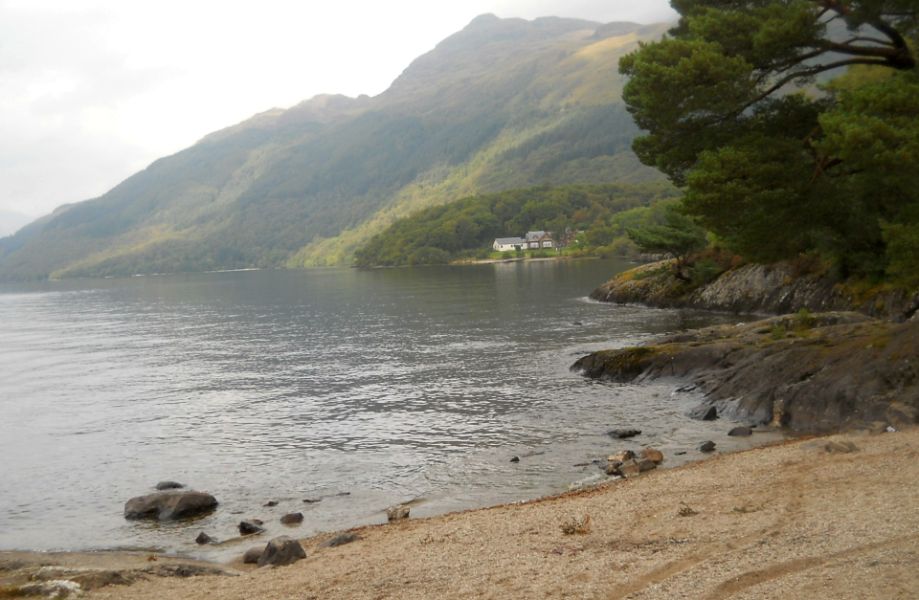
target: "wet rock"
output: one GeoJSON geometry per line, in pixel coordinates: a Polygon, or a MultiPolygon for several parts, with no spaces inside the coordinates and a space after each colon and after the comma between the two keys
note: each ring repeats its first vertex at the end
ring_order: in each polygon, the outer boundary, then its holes
{"type": "Polygon", "coordinates": [[[243,564],[257,564],[265,548],[261,546],[249,548],[244,554],[243,557],[243,564]]]}
{"type": "Polygon", "coordinates": [[[641,458],[647,459],[654,462],[656,466],[664,461],[664,456],[662,452],[656,449],[652,448],[644,448],[640,454],[641,458]]]}
{"type": "Polygon", "coordinates": [[[715,451],[716,446],[715,442],[709,440],[704,442],[698,447],[701,452],[708,453],[715,451]]]}
{"type": "Polygon", "coordinates": [[[687,454],[687,452],[685,451],[678,451],[674,453],[674,454],[678,456],[683,456],[687,454]]]}
{"type": "Polygon", "coordinates": [[[519,456],[513,456],[510,460],[511,463],[519,463],[521,459],[520,458],[519,456]]]}
{"type": "Polygon", "coordinates": [[[241,535],[251,535],[263,533],[265,530],[260,526],[262,522],[258,520],[250,520],[248,521],[241,521],[238,526],[239,531],[241,535]]]}
{"type": "Polygon", "coordinates": [[[403,520],[408,519],[410,514],[410,507],[403,505],[398,505],[386,509],[387,518],[389,522],[397,522],[403,520]]]}
{"type": "Polygon", "coordinates": [[[362,539],[359,535],[352,533],[346,533],[337,536],[320,544],[320,548],[328,548],[342,546],[362,539]]]}
{"type": "Polygon", "coordinates": [[[274,507],[278,505],[278,502],[273,500],[267,502],[262,506],[267,507],[274,507]]]}
{"type": "Polygon", "coordinates": [[[751,436],[753,432],[750,427],[742,426],[732,428],[728,433],[729,436],[738,437],[744,437],[751,436]]]}
{"type": "Polygon", "coordinates": [[[304,519],[304,514],[297,512],[293,513],[286,514],[280,518],[280,523],[287,525],[294,525],[302,523],[304,519]]]}
{"type": "Polygon", "coordinates": [[[218,506],[218,501],[210,494],[194,491],[167,490],[133,498],[127,501],[124,508],[124,518],[129,519],[148,519],[171,520],[182,519],[192,517],[212,511],[218,506]]]}
{"type": "Polygon", "coordinates": [[[718,417],[718,412],[716,406],[705,405],[701,405],[689,411],[689,417],[696,420],[709,421],[716,420],[718,417]]]}
{"type": "Polygon", "coordinates": [[[842,442],[831,441],[824,446],[824,450],[828,453],[850,453],[859,451],[859,449],[852,441],[840,441],[842,442]]]}
{"type": "Polygon", "coordinates": [[[306,498],[302,500],[303,503],[310,504],[318,503],[322,501],[322,499],[320,498],[306,498]]]}
{"type": "Polygon", "coordinates": [[[185,487],[185,485],[181,483],[167,480],[168,481],[161,481],[156,484],[155,489],[159,491],[169,490],[176,489],[181,489],[185,487]]]}
{"type": "Polygon", "coordinates": [[[199,545],[214,544],[216,540],[204,532],[200,532],[198,536],[195,538],[195,542],[199,545]]]}
{"type": "Polygon", "coordinates": [[[608,432],[608,435],[616,439],[625,439],[633,437],[639,435],[643,432],[640,430],[629,428],[624,428],[622,429],[615,429],[608,432]]]}
{"type": "Polygon", "coordinates": [[[631,450],[625,450],[610,456],[606,459],[610,462],[623,462],[635,458],[635,453],[631,450]]]}
{"type": "Polygon", "coordinates": [[[78,583],[67,580],[53,580],[37,583],[31,583],[20,586],[11,596],[40,596],[53,599],[68,599],[81,597],[83,593],[82,587],[78,583]]]}
{"type": "Polygon", "coordinates": [[[267,545],[259,558],[257,563],[259,567],[268,566],[285,566],[306,558],[306,553],[298,541],[286,536],[281,536],[271,540],[267,545]]]}
{"type": "Polygon", "coordinates": [[[636,461],[639,467],[640,472],[644,472],[652,470],[657,467],[657,463],[652,460],[645,458],[641,458],[636,461]]]}
{"type": "Polygon", "coordinates": [[[626,461],[625,461],[620,465],[618,470],[619,474],[623,477],[633,477],[639,475],[641,472],[641,468],[637,460],[631,459],[626,461]]]}
{"type": "Polygon", "coordinates": [[[623,462],[619,461],[612,461],[606,465],[604,470],[607,475],[612,476],[620,476],[621,472],[620,468],[623,462]]]}

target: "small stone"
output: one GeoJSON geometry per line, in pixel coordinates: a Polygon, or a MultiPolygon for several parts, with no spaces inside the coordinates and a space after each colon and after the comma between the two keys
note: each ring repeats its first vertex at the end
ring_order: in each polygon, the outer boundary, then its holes
{"type": "Polygon", "coordinates": [[[644,448],[640,454],[641,457],[652,461],[656,464],[661,464],[664,460],[664,456],[662,452],[656,449],[652,448],[644,448]]]}
{"type": "Polygon", "coordinates": [[[511,463],[519,463],[521,459],[520,458],[519,456],[513,456],[510,460],[511,463]]]}
{"type": "Polygon", "coordinates": [[[303,499],[303,503],[312,504],[321,502],[322,498],[305,498],[307,499],[303,499]]]}
{"type": "Polygon", "coordinates": [[[715,451],[716,446],[715,442],[709,440],[704,442],[698,447],[701,452],[708,453],[715,451]]]}
{"type": "Polygon", "coordinates": [[[278,505],[278,502],[273,500],[267,502],[262,506],[267,507],[274,507],[278,505]]]}
{"type": "Polygon", "coordinates": [[[261,521],[257,520],[245,521],[241,521],[238,526],[239,531],[241,535],[251,535],[263,533],[265,531],[260,525],[261,521]]]}
{"type": "Polygon", "coordinates": [[[687,452],[685,451],[678,451],[674,453],[674,454],[678,456],[683,456],[687,454],[687,452]]]}
{"type": "Polygon", "coordinates": [[[621,475],[620,466],[621,468],[622,462],[620,461],[612,461],[607,464],[605,468],[605,473],[610,476],[617,476],[621,475]]]}
{"type": "Polygon", "coordinates": [[[200,545],[212,544],[216,541],[205,532],[200,532],[198,536],[196,537],[195,542],[200,545]]]}
{"type": "Polygon", "coordinates": [[[261,567],[268,565],[275,566],[285,566],[306,558],[306,554],[302,546],[298,541],[286,536],[281,536],[271,540],[266,546],[258,560],[258,566],[261,567]]]}
{"type": "Polygon", "coordinates": [[[320,544],[320,547],[327,548],[336,547],[348,544],[362,539],[359,535],[352,533],[346,533],[337,536],[320,544]]]}
{"type": "Polygon", "coordinates": [[[287,525],[294,525],[302,523],[304,519],[304,515],[299,512],[286,514],[280,518],[280,523],[287,525]]]}
{"type": "Polygon", "coordinates": [[[156,484],[155,489],[161,491],[165,490],[178,489],[184,488],[186,486],[184,484],[173,481],[161,481],[156,484]]]}
{"type": "Polygon", "coordinates": [[[616,454],[608,456],[608,462],[624,462],[631,459],[635,458],[635,453],[630,450],[625,450],[616,454]]]}
{"type": "Polygon", "coordinates": [[[264,547],[260,546],[249,548],[244,554],[243,557],[243,564],[257,564],[261,556],[264,551],[264,547]]]}
{"type": "Polygon", "coordinates": [[[395,522],[408,519],[410,514],[410,507],[403,505],[398,505],[386,509],[387,518],[389,522],[395,522]]]}
{"type": "Polygon", "coordinates": [[[728,436],[739,437],[744,437],[751,436],[753,432],[750,427],[743,426],[739,426],[732,429],[728,432],[728,436]]]}
{"type": "Polygon", "coordinates": [[[608,432],[611,437],[618,439],[625,439],[629,438],[634,437],[641,434],[641,430],[627,428],[623,429],[615,429],[608,432]]]}

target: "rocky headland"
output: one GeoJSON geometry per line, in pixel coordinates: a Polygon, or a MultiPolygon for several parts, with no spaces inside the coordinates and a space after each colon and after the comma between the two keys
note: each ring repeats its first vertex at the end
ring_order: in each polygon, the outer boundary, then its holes
{"type": "Polygon", "coordinates": [[[877,286],[855,285],[841,282],[821,271],[809,272],[792,263],[780,263],[769,265],[749,264],[729,269],[707,282],[695,282],[675,277],[672,259],[647,264],[621,273],[592,292],[590,297],[601,302],[635,303],[664,308],[690,308],[741,313],[770,314],[789,314],[805,309],[811,312],[852,311],[879,318],[902,321],[913,317],[919,309],[919,291],[908,292],[900,289],[877,286]]]}
{"type": "Polygon", "coordinates": [[[687,307],[750,313],[790,313],[755,322],[707,328],[669,336],[644,346],[601,351],[583,357],[571,367],[590,377],[622,382],[667,377],[687,378],[692,384],[681,389],[701,389],[706,399],[690,416],[709,419],[723,417],[755,424],[771,424],[802,433],[825,433],[854,428],[896,428],[919,423],[919,320],[916,316],[919,294],[900,290],[876,289],[861,293],[821,275],[796,275],[790,265],[748,265],[728,271],[710,283],[694,286],[673,276],[672,264],[666,261],[647,265],[623,273],[594,291],[592,298],[617,303],[635,302],[664,307],[687,307]]]}

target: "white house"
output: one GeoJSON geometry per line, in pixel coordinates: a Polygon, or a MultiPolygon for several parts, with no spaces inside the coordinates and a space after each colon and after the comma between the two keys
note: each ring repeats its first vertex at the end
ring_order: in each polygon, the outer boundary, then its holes
{"type": "Polygon", "coordinates": [[[555,248],[555,243],[551,235],[545,231],[531,231],[526,234],[525,240],[527,249],[555,248]]]}
{"type": "Polygon", "coordinates": [[[493,249],[496,251],[503,252],[520,250],[526,247],[526,240],[518,237],[510,237],[506,238],[496,238],[493,244],[493,249]]]}

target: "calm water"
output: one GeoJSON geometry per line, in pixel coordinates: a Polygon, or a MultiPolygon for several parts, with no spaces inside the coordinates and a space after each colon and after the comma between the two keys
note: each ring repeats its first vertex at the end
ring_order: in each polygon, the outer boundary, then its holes
{"type": "Polygon", "coordinates": [[[638,426],[646,432],[633,446],[653,443],[668,452],[689,449],[686,459],[699,458],[692,449],[701,439],[714,439],[724,448],[746,443],[725,438],[726,424],[694,423],[682,415],[698,399],[673,392],[674,382],[637,386],[592,382],[567,371],[573,360],[590,350],[632,344],[654,335],[733,317],[596,304],[585,299],[590,290],[626,265],[605,260],[366,271],[346,269],[293,272],[246,272],[0,287],[0,549],[69,549],[145,547],[223,558],[239,552],[240,545],[199,548],[191,541],[201,529],[220,539],[232,538],[240,518],[262,517],[273,534],[285,529],[276,520],[287,511],[303,511],[307,519],[295,535],[385,521],[385,507],[414,499],[413,516],[536,497],[599,478],[598,468],[573,466],[621,448],[604,434],[612,426],[638,426]],[[192,524],[163,525],[125,521],[121,516],[124,500],[148,491],[161,479],[175,479],[215,494],[222,504],[217,512],[192,524]],[[303,498],[322,498],[321,503],[303,504],[303,498]],[[517,465],[508,461],[513,455],[526,456],[517,465]]]}

